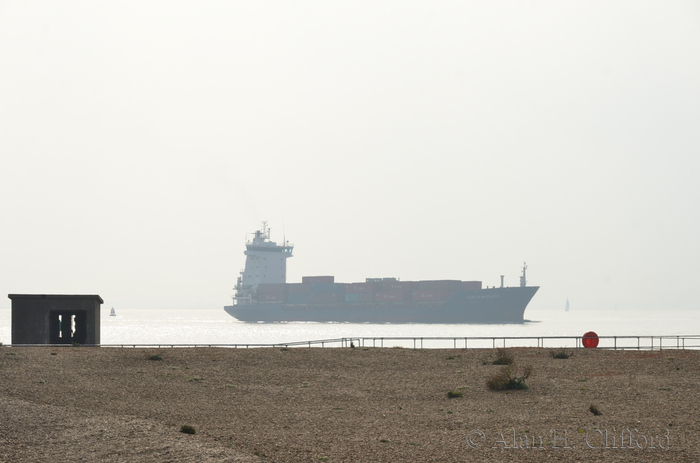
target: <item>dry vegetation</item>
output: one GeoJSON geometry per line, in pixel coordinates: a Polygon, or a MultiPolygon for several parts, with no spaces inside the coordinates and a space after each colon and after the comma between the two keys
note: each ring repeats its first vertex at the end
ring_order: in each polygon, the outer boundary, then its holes
{"type": "Polygon", "coordinates": [[[205,348],[180,349],[40,348],[0,347],[0,461],[23,462],[76,461],[129,462],[179,462],[456,461],[659,461],[700,462],[700,418],[697,389],[700,372],[700,351],[635,352],[580,350],[564,361],[556,359],[545,349],[509,349],[504,353],[514,361],[509,365],[496,365],[483,359],[496,357],[491,350],[336,349],[332,348],[256,349],[244,350],[205,348]],[[485,384],[506,367],[519,378],[524,366],[531,367],[525,390],[491,391],[485,384]],[[629,430],[633,448],[588,448],[586,435],[593,447],[606,447],[601,435],[608,430],[609,447],[615,434],[617,447],[625,430],[629,430]],[[658,448],[667,432],[671,449],[658,448]],[[480,430],[487,440],[477,449],[468,445],[480,442],[480,430]]]}

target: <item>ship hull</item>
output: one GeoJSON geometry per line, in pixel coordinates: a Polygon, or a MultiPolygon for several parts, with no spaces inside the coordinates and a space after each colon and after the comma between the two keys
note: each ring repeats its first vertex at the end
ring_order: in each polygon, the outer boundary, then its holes
{"type": "Polygon", "coordinates": [[[238,320],[244,322],[323,322],[378,323],[457,324],[516,324],[524,322],[524,312],[528,304],[539,288],[526,286],[469,290],[459,291],[446,301],[434,302],[390,302],[350,303],[340,302],[321,304],[259,303],[245,305],[241,304],[224,307],[225,311],[238,320]]]}

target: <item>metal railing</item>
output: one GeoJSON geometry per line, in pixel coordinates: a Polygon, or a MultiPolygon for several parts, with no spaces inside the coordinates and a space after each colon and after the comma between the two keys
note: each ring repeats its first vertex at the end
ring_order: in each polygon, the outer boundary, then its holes
{"type": "MultiPolygon", "coordinates": [[[[415,349],[436,348],[469,349],[478,348],[521,347],[552,348],[583,348],[582,336],[535,336],[499,337],[369,337],[347,338],[351,342],[357,343],[360,347],[410,347],[415,349]]],[[[700,335],[654,336],[598,336],[598,349],[627,350],[700,349],[700,335]]]]}
{"type": "MultiPolygon", "coordinates": [[[[341,338],[277,343],[195,343],[187,344],[165,343],[135,343],[84,345],[86,347],[153,348],[215,347],[234,348],[254,348],[329,347],[366,347],[380,348],[397,347],[419,349],[488,349],[504,347],[563,348],[583,348],[581,336],[529,336],[503,337],[486,336],[482,337],[345,337],[341,338]]],[[[631,350],[696,349],[700,349],[700,335],[654,336],[633,336],[599,336],[597,349],[631,350]]],[[[48,345],[44,344],[21,344],[12,347],[73,347],[69,344],[48,345]]]]}

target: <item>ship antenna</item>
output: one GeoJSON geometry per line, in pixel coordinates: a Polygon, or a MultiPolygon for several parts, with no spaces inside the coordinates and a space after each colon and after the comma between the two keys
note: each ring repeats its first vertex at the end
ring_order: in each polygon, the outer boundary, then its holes
{"type": "Polygon", "coordinates": [[[527,265],[525,261],[523,267],[522,271],[522,275],[520,278],[520,285],[521,287],[525,287],[527,283],[526,280],[526,275],[527,265]]]}

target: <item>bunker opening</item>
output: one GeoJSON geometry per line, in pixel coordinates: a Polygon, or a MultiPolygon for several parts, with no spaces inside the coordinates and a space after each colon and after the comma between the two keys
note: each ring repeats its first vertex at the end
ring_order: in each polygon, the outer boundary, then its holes
{"type": "Polygon", "coordinates": [[[74,343],[85,344],[87,336],[87,311],[83,310],[78,310],[74,311],[54,311],[50,312],[50,344],[70,344],[74,343]]]}

